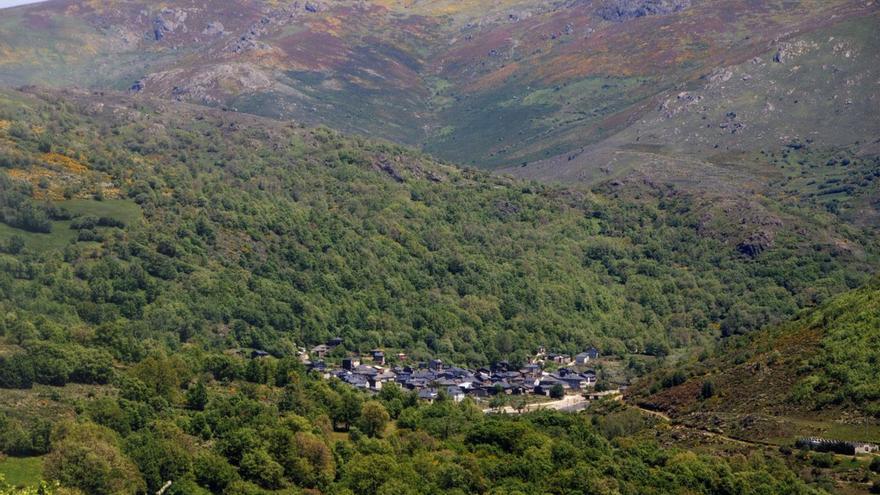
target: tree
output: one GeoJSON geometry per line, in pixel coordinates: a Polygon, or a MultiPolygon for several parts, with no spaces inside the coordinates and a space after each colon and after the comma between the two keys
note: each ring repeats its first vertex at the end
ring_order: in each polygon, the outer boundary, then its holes
{"type": "Polygon", "coordinates": [[[703,382],[701,389],[700,396],[703,400],[708,399],[714,396],[716,392],[714,383],[710,379],[703,382]]]}
{"type": "Polygon", "coordinates": [[[203,382],[199,381],[189,388],[186,395],[187,404],[189,408],[199,411],[203,410],[208,401],[208,395],[207,390],[203,382]]]}
{"type": "Polygon", "coordinates": [[[361,399],[352,390],[345,388],[339,395],[339,400],[332,405],[331,414],[331,418],[333,422],[334,429],[340,428],[340,425],[344,425],[344,429],[348,429],[358,419],[361,413],[361,399]]]}
{"type": "Polygon", "coordinates": [[[394,478],[399,467],[395,459],[389,455],[381,454],[373,454],[369,455],[358,455],[345,465],[343,476],[343,482],[356,494],[369,494],[376,493],[385,482],[394,478]]]}
{"type": "Polygon", "coordinates": [[[13,339],[16,344],[21,345],[27,341],[37,337],[37,331],[34,325],[29,321],[17,317],[14,313],[11,313],[6,316],[5,327],[6,325],[6,334],[13,339]]]}
{"type": "Polygon", "coordinates": [[[489,402],[490,407],[493,409],[500,410],[506,405],[507,401],[507,396],[503,393],[497,393],[493,395],[489,402]]]}
{"type": "Polygon", "coordinates": [[[185,366],[179,358],[174,357],[170,358],[160,354],[147,357],[132,369],[132,374],[147,386],[151,395],[162,397],[173,402],[179,397],[181,377],[184,371],[185,366]]]}
{"type": "Polygon", "coordinates": [[[559,399],[563,398],[565,394],[564,388],[561,383],[556,383],[551,387],[550,392],[550,397],[555,399],[559,399]]]}
{"type": "Polygon", "coordinates": [[[286,473],[298,486],[313,487],[325,486],[334,480],[335,473],[335,465],[332,451],[323,440],[314,434],[300,431],[294,434],[273,454],[284,467],[286,473]]]}
{"type": "Polygon", "coordinates": [[[283,487],[285,484],[283,467],[274,460],[268,453],[261,449],[244,453],[240,466],[242,475],[265,488],[276,489],[283,487]]]}
{"type": "Polygon", "coordinates": [[[31,388],[35,379],[35,372],[33,363],[30,357],[25,354],[14,354],[10,356],[0,356],[0,388],[12,388],[27,389],[31,388]]]}
{"type": "Polygon", "coordinates": [[[146,490],[146,486],[136,466],[120,450],[117,436],[112,430],[90,423],[79,424],[65,423],[58,428],[58,440],[54,442],[52,450],[45,459],[44,475],[51,480],[57,480],[64,486],[81,489],[84,493],[98,495],[122,495],[142,493],[146,490]]]}
{"type": "Polygon", "coordinates": [[[205,487],[216,493],[221,493],[234,481],[238,479],[238,474],[235,468],[223,457],[212,452],[203,452],[196,457],[193,464],[193,468],[196,480],[200,485],[205,487]]]}
{"type": "Polygon", "coordinates": [[[14,255],[18,254],[23,250],[25,246],[25,242],[23,238],[18,234],[14,234],[8,239],[6,247],[6,251],[10,254],[14,255]]]}
{"type": "Polygon", "coordinates": [[[155,432],[151,429],[136,433],[125,439],[126,451],[130,457],[137,465],[151,492],[156,492],[168,481],[177,481],[192,475],[192,456],[188,449],[186,444],[173,436],[166,437],[167,432],[155,432]]]}
{"type": "Polygon", "coordinates": [[[381,437],[390,419],[390,416],[385,407],[379,401],[368,401],[362,406],[360,419],[357,426],[367,435],[371,437],[381,437]]]}

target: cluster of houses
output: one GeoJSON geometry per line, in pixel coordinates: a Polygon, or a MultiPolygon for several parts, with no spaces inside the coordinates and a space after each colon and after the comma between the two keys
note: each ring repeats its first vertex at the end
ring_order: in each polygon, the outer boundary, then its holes
{"type": "MultiPolygon", "coordinates": [[[[483,398],[499,394],[512,395],[534,394],[550,396],[552,388],[565,393],[583,393],[595,386],[597,379],[595,371],[586,368],[599,357],[599,351],[592,347],[574,357],[561,354],[546,353],[542,348],[525,366],[517,367],[505,361],[474,370],[446,365],[440,358],[424,362],[387,366],[384,351],[379,349],[374,350],[364,357],[344,357],[339,367],[327,365],[323,359],[334,348],[342,343],[342,339],[332,339],[326,343],[313,347],[309,355],[312,359],[305,359],[308,368],[328,378],[335,377],[350,385],[364,390],[377,391],[387,384],[394,383],[405,389],[417,391],[420,399],[432,401],[442,394],[455,401],[461,401],[467,396],[483,398]],[[559,367],[553,372],[544,371],[544,365],[550,362],[559,367]]],[[[396,355],[398,363],[407,363],[406,355],[396,355]]]]}

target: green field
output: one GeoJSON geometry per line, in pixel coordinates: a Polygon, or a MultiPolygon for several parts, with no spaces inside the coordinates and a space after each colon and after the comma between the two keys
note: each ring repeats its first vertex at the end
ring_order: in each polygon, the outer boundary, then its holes
{"type": "MultiPolygon", "coordinates": [[[[131,200],[107,200],[101,201],[82,199],[73,199],[56,203],[65,208],[76,216],[85,215],[114,218],[123,222],[127,225],[133,225],[139,222],[141,218],[141,211],[139,206],[131,200]]],[[[61,249],[75,240],[78,232],[70,228],[71,221],[52,221],[52,233],[36,233],[23,230],[0,223],[0,243],[5,243],[12,235],[17,235],[24,239],[26,245],[29,249],[42,252],[61,249]]]]}
{"type": "Polygon", "coordinates": [[[0,473],[5,479],[6,483],[13,486],[34,486],[38,485],[42,477],[43,461],[43,457],[7,457],[4,459],[0,460],[0,473]]]}

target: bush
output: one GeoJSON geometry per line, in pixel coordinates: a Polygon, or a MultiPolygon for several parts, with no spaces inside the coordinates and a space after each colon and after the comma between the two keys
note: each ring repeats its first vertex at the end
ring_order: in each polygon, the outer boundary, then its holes
{"type": "Polygon", "coordinates": [[[120,450],[117,436],[112,430],[93,424],[78,424],[68,423],[59,426],[58,439],[45,460],[44,473],[48,479],[60,481],[66,487],[78,488],[85,493],[99,495],[124,495],[142,493],[147,489],[137,468],[120,450]]]}
{"type": "Polygon", "coordinates": [[[702,385],[700,395],[701,399],[705,400],[710,398],[714,396],[716,392],[714,383],[710,380],[705,380],[702,385]]]}
{"type": "Polygon", "coordinates": [[[685,382],[687,378],[685,374],[681,370],[677,370],[670,375],[663,378],[662,384],[663,388],[670,388],[681,385],[685,382]]]}
{"type": "Polygon", "coordinates": [[[35,379],[35,372],[32,360],[26,354],[15,354],[7,357],[0,356],[0,388],[30,389],[35,379]]]}
{"type": "Polygon", "coordinates": [[[196,481],[201,485],[209,489],[215,493],[222,493],[230,484],[239,479],[236,469],[223,457],[211,452],[205,452],[196,457],[193,466],[196,481]]]}

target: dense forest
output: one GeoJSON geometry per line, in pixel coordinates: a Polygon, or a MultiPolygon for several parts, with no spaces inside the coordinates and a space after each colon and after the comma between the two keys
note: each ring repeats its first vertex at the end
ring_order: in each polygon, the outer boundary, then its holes
{"type": "Polygon", "coordinates": [[[655,186],[572,190],[513,180],[444,164],[398,146],[216,110],[107,95],[29,91],[0,93],[0,336],[0,451],[15,456],[44,455],[44,477],[87,494],[154,493],[172,479],[168,493],[487,494],[814,493],[782,460],[758,456],[726,458],[663,446],[652,438],[651,420],[624,408],[600,415],[542,412],[516,417],[485,415],[472,401],[420,403],[413,394],[389,386],[373,397],[305,372],[296,350],[337,336],[345,339],[330,358],[377,347],[407,351],[415,360],[438,356],[459,364],[485,365],[503,358],[520,363],[539,346],[572,353],[594,344],[607,355],[647,354],[661,358],[681,348],[757,329],[869,280],[878,255],[875,234],[801,212],[802,221],[780,230],[762,252],[745,252],[729,237],[740,235],[736,225],[703,227],[706,201],[655,186]],[[267,350],[267,358],[249,359],[233,351],[267,350]]]}
{"type": "Polygon", "coordinates": [[[324,128],[312,129],[182,105],[121,103],[105,96],[5,93],[0,102],[3,176],[18,178],[15,187],[4,187],[3,218],[7,224],[1,281],[6,336],[23,331],[14,344],[36,339],[98,347],[122,360],[136,360],[152,348],[175,348],[190,341],[219,348],[254,347],[284,357],[296,347],[343,336],[351,350],[379,347],[408,350],[415,358],[440,357],[461,363],[484,364],[503,358],[521,361],[540,345],[572,353],[594,344],[606,354],[646,353],[662,356],[675,348],[759,328],[868,280],[878,253],[873,232],[835,224],[835,219],[799,212],[777,235],[771,248],[750,255],[737,248],[739,226],[706,219],[705,200],[658,188],[572,191],[449,167],[406,149],[338,135],[324,128]],[[124,335],[128,341],[96,340],[99,334],[124,335]],[[114,202],[110,214],[96,213],[102,202],[114,202]]]}
{"type": "Polygon", "coordinates": [[[235,494],[302,493],[406,495],[411,494],[504,494],[799,493],[815,493],[780,461],[759,456],[727,459],[662,447],[650,439],[651,420],[622,411],[598,417],[543,411],[520,417],[486,415],[468,399],[458,404],[443,397],[429,405],[391,385],[369,399],[342,383],[309,377],[294,359],[245,360],[194,351],[170,356],[152,355],[114,378],[115,392],[77,401],[78,421],[63,421],[50,428],[45,420],[27,428],[20,420],[4,417],[0,421],[2,448],[11,453],[46,453],[45,475],[90,495],[156,492],[169,480],[174,481],[166,493],[192,494],[211,493],[235,494]]]}

